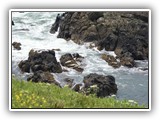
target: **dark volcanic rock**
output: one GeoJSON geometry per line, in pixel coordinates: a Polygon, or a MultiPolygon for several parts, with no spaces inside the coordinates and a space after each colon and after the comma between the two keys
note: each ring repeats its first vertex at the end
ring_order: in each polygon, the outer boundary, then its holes
{"type": "Polygon", "coordinates": [[[19,50],[21,50],[21,46],[20,48],[21,44],[22,43],[17,42],[13,42],[12,45],[14,48],[14,49],[19,50]]]}
{"type": "Polygon", "coordinates": [[[47,72],[39,71],[37,71],[33,74],[34,75],[26,79],[28,80],[26,81],[39,82],[52,83],[60,87],[60,84],[55,80],[53,75],[51,73],[47,72]]]}
{"type": "Polygon", "coordinates": [[[81,60],[81,58],[84,58],[77,53],[74,53],[73,55],[69,53],[66,54],[62,55],[60,59],[61,65],[64,66],[75,69],[75,70],[79,72],[83,72],[83,68],[80,67],[80,65],[78,65],[78,62],[82,61],[81,60]]]}
{"type": "Polygon", "coordinates": [[[98,18],[103,17],[103,12],[88,12],[88,16],[89,20],[94,21],[96,21],[98,18]]]}
{"type": "Polygon", "coordinates": [[[52,50],[47,51],[43,51],[39,52],[39,51],[30,50],[28,60],[22,61],[19,63],[19,68],[20,68],[22,72],[30,72],[30,69],[34,72],[41,70],[42,71],[46,71],[56,73],[61,73],[62,71],[62,69],[59,63],[59,61],[58,63],[55,56],[55,52],[52,50]]]}
{"type": "Polygon", "coordinates": [[[115,50],[117,41],[118,41],[118,37],[114,34],[110,34],[107,36],[102,40],[98,42],[97,43],[96,45],[98,50],[106,49],[104,50],[108,51],[114,51],[115,50]]]}
{"type": "Polygon", "coordinates": [[[85,92],[86,90],[87,94],[94,93],[99,97],[103,97],[108,96],[114,94],[116,94],[118,89],[117,90],[117,86],[115,82],[115,78],[112,76],[106,76],[95,74],[90,74],[86,76],[85,76],[83,81],[84,83],[84,88],[83,88],[85,92]]]}
{"type": "Polygon", "coordinates": [[[131,54],[131,57],[135,60],[143,60],[148,59],[148,42],[149,36],[148,31],[148,12],[140,12],[136,11],[132,12],[113,12],[110,11],[106,12],[67,12],[63,15],[63,19],[60,20],[59,27],[59,32],[58,37],[61,38],[68,40],[72,39],[75,43],[81,44],[85,42],[94,42],[97,47],[100,50],[104,49],[108,51],[115,51],[116,54],[119,59],[123,58],[124,55],[126,52],[131,54]]]}
{"type": "Polygon", "coordinates": [[[58,14],[56,18],[55,22],[52,26],[50,30],[50,33],[55,34],[53,33],[57,32],[59,26],[60,20],[61,18],[59,14],[58,14]]]}
{"type": "Polygon", "coordinates": [[[27,60],[22,61],[24,60],[22,60],[18,65],[22,72],[26,72],[30,73],[30,69],[31,65],[29,61],[27,60]]]}

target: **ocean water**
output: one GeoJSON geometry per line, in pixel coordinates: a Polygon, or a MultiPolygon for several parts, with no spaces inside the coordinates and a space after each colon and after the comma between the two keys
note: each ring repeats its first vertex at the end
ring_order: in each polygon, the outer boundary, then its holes
{"type": "Polygon", "coordinates": [[[68,41],[56,37],[58,33],[52,34],[49,33],[50,29],[56,18],[58,12],[22,12],[24,13],[16,12],[12,12],[12,18],[15,24],[12,28],[12,43],[16,41],[21,43],[21,50],[15,50],[12,46],[12,73],[18,76],[22,79],[26,79],[29,74],[27,73],[22,73],[18,67],[18,63],[22,60],[26,60],[28,58],[28,54],[31,49],[40,50],[59,49],[62,51],[56,51],[56,57],[58,62],[62,54],[69,53],[78,53],[84,57],[82,64],[84,71],[80,73],[72,69],[68,68],[69,72],[64,72],[59,74],[57,73],[53,73],[57,81],[64,85],[63,78],[73,78],[75,83],[82,83],[84,76],[90,73],[95,73],[105,75],[113,75],[115,78],[118,86],[117,99],[121,99],[134,100],[138,102],[139,104],[143,104],[148,105],[148,70],[143,71],[141,68],[148,68],[148,60],[140,61],[136,61],[138,67],[131,68],[123,67],[115,69],[107,64],[105,61],[100,58],[101,54],[105,53],[110,54],[115,56],[114,52],[110,51],[104,51],[106,50],[99,51],[95,48],[90,49],[88,43],[81,45],[76,45],[72,40],[68,41]]]}

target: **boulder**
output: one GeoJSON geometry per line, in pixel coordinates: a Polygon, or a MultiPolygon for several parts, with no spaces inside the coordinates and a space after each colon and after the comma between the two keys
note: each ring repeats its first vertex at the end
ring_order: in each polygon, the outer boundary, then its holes
{"type": "Polygon", "coordinates": [[[107,62],[108,64],[109,65],[115,68],[119,68],[121,65],[119,64],[121,63],[117,61],[115,57],[110,55],[104,54],[103,55],[102,53],[101,58],[107,62]]]}
{"type": "Polygon", "coordinates": [[[76,64],[76,61],[75,61],[70,53],[68,53],[63,55],[62,55],[60,59],[61,65],[66,66],[68,66],[68,64],[76,64]]]}
{"type": "Polygon", "coordinates": [[[21,46],[20,48],[21,44],[22,43],[17,42],[13,42],[12,45],[14,48],[14,49],[19,50],[21,50],[21,46]]]}
{"type": "Polygon", "coordinates": [[[135,67],[135,63],[133,58],[131,57],[122,57],[120,60],[121,65],[129,67],[129,68],[134,67],[135,67]]]}
{"type": "Polygon", "coordinates": [[[82,60],[79,60],[83,57],[81,56],[77,53],[74,53],[73,55],[69,53],[65,53],[67,54],[62,55],[60,59],[61,65],[67,67],[72,68],[79,72],[83,72],[83,67],[82,69],[78,63],[78,62],[82,60]]]}
{"type": "Polygon", "coordinates": [[[95,94],[99,97],[104,97],[114,94],[116,94],[118,89],[117,90],[117,86],[115,82],[115,78],[113,76],[107,75],[109,76],[99,75],[95,73],[92,73],[84,77],[83,83],[84,81],[84,86],[83,90],[84,90],[86,94],[95,94]]]}
{"type": "Polygon", "coordinates": [[[133,55],[130,51],[129,53],[128,50],[124,48],[122,49],[121,47],[120,49],[116,49],[115,54],[116,52],[117,56],[120,60],[120,64],[124,66],[131,67],[129,68],[134,67],[136,66],[133,55]]]}
{"type": "Polygon", "coordinates": [[[35,72],[41,70],[41,71],[57,73],[61,73],[62,71],[62,69],[59,63],[56,59],[54,50],[42,51],[38,51],[30,50],[28,60],[22,61],[19,63],[19,68],[20,68],[22,72],[32,72],[30,71],[35,72]]]}
{"type": "Polygon", "coordinates": [[[61,87],[59,83],[55,80],[53,75],[49,72],[40,71],[36,71],[32,76],[27,78],[27,81],[38,82],[50,83],[51,85],[51,83],[56,85],[60,87],[61,87]]]}

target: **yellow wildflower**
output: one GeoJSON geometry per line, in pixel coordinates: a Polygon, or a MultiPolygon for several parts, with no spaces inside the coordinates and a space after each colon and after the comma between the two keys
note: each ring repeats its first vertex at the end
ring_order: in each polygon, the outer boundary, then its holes
{"type": "Polygon", "coordinates": [[[20,98],[17,94],[16,96],[16,100],[19,100],[20,98]]]}

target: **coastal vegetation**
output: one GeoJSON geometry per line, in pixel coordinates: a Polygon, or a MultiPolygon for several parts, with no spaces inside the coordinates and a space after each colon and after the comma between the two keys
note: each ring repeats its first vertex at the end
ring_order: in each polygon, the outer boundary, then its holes
{"type": "Polygon", "coordinates": [[[131,100],[118,100],[114,97],[110,97],[100,98],[97,97],[93,94],[87,96],[81,93],[76,92],[72,90],[67,87],[61,88],[53,84],[43,83],[25,82],[27,81],[21,80],[17,80],[16,78],[12,77],[12,109],[23,108],[27,108],[25,109],[32,108],[47,108],[51,109],[70,108],[145,108],[145,106],[143,105],[138,105],[135,101],[131,100]]]}

